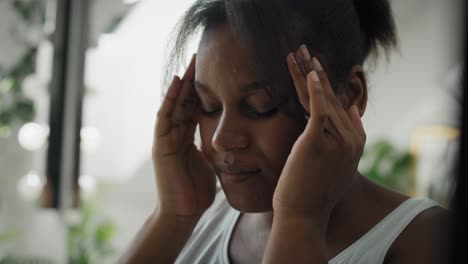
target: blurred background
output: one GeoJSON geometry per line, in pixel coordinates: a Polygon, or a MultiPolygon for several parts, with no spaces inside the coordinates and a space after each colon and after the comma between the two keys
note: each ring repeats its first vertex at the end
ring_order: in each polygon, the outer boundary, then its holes
{"type": "MultiPolygon", "coordinates": [[[[113,263],[154,209],[157,197],[151,158],[152,133],[156,113],[162,98],[161,79],[170,33],[177,21],[193,0],[81,0],[0,0],[0,263],[113,263]]],[[[373,64],[367,65],[369,86],[369,102],[364,119],[368,140],[360,168],[363,174],[385,186],[413,196],[426,196],[436,200],[446,207],[450,206],[460,132],[461,81],[463,32],[462,0],[392,0],[399,40],[399,50],[373,64]]],[[[188,53],[194,53],[194,45],[188,53]]]]}

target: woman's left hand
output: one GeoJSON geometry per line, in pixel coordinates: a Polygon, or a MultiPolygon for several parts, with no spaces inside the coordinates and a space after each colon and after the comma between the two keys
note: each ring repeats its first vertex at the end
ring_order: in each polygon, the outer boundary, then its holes
{"type": "Polygon", "coordinates": [[[286,162],[274,194],[273,203],[273,208],[275,215],[282,215],[286,217],[314,218],[326,224],[329,216],[335,205],[347,191],[357,177],[357,167],[364,148],[366,137],[357,107],[353,105],[346,110],[334,93],[327,76],[319,62],[316,58],[312,59],[306,47],[302,45],[298,52],[290,53],[287,59],[288,67],[296,88],[301,104],[310,115],[304,132],[298,137],[286,162]]]}

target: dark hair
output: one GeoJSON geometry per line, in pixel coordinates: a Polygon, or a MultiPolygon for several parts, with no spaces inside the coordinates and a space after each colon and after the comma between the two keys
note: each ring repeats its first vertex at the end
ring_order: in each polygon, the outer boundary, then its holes
{"type": "MultiPolygon", "coordinates": [[[[387,54],[397,44],[394,21],[388,0],[197,0],[186,12],[176,27],[173,49],[170,54],[165,76],[167,80],[179,67],[181,59],[185,56],[186,43],[201,29],[205,31],[221,25],[227,24],[240,42],[250,54],[257,75],[262,81],[269,80],[278,85],[272,84],[272,90],[279,91],[278,87],[292,84],[286,64],[286,55],[295,50],[302,44],[306,44],[313,55],[318,57],[322,63],[334,87],[346,80],[350,70],[356,64],[362,65],[370,55],[378,55],[380,46],[387,54]]],[[[287,93],[296,97],[294,89],[288,89],[287,93]]]]}

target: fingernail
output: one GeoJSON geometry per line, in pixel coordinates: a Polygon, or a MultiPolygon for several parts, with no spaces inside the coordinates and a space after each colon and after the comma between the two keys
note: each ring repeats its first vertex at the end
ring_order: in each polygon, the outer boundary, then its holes
{"type": "Polygon", "coordinates": [[[311,57],[306,45],[304,44],[300,46],[300,50],[304,58],[308,61],[312,60],[311,59],[311,57]]]}
{"type": "Polygon", "coordinates": [[[321,70],[319,71],[323,70],[323,67],[322,67],[320,62],[319,61],[315,56],[312,60],[314,67],[316,70],[321,70]]]}
{"type": "Polygon", "coordinates": [[[290,53],[288,56],[289,59],[293,64],[297,65],[297,62],[293,53],[290,53]]]}
{"type": "Polygon", "coordinates": [[[313,81],[318,82],[319,82],[319,77],[316,71],[311,71],[310,74],[313,81]]]}

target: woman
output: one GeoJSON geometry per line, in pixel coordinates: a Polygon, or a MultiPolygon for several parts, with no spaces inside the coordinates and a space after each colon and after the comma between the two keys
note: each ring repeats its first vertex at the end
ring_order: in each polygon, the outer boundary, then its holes
{"type": "Polygon", "coordinates": [[[379,48],[388,51],[396,45],[394,23],[388,2],[384,0],[298,0],[292,1],[268,0],[198,0],[187,12],[179,25],[172,61],[182,56],[186,41],[201,27],[202,35],[198,50],[181,80],[178,76],[173,78],[157,117],[154,139],[153,156],[160,205],[139,233],[133,245],[121,260],[126,263],[279,263],[434,263],[442,262],[441,227],[448,214],[429,199],[413,199],[375,184],[359,173],[357,169],[366,138],[361,119],[367,105],[367,86],[363,64],[369,56],[375,56],[379,48]],[[200,129],[201,150],[194,145],[194,134],[198,124],[200,129]],[[216,192],[216,175],[223,189],[216,192]]]}

